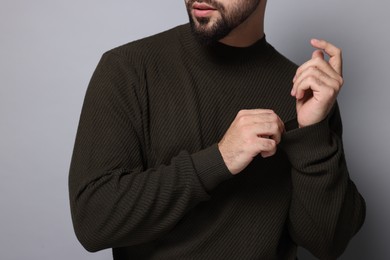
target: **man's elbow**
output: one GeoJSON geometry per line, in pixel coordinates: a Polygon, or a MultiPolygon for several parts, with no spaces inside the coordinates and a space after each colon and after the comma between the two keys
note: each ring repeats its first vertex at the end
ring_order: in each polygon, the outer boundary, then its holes
{"type": "Polygon", "coordinates": [[[81,245],[88,251],[91,252],[96,252],[105,249],[109,248],[109,244],[108,246],[106,240],[103,236],[97,229],[96,227],[92,226],[91,221],[85,220],[87,221],[83,221],[77,218],[78,217],[73,217],[73,225],[76,236],[81,245]]]}

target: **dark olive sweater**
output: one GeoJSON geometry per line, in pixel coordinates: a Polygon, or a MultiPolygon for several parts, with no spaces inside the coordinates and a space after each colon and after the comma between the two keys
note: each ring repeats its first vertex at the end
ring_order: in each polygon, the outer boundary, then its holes
{"type": "Polygon", "coordinates": [[[94,73],[87,91],[81,116],[70,171],[69,184],[71,209],[76,236],[89,252],[113,247],[114,259],[295,259],[297,246],[304,246],[320,259],[334,259],[343,252],[349,241],[363,223],[365,211],[364,202],[349,176],[343,152],[340,115],[337,106],[326,120],[302,129],[296,129],[295,99],[289,95],[297,66],[285,58],[263,39],[248,48],[235,48],[220,44],[204,47],[193,38],[189,25],[183,25],[163,33],[124,45],[104,54],[94,73]],[[240,109],[264,108],[274,110],[286,124],[288,128],[275,156],[265,159],[259,156],[241,173],[233,177],[225,166],[217,145],[240,109]]]}

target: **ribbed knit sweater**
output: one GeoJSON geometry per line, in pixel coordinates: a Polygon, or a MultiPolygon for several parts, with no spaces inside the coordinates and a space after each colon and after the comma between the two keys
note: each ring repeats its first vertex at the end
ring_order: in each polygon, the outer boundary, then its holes
{"type": "Polygon", "coordinates": [[[93,75],[87,91],[82,111],[71,164],[69,181],[71,210],[76,235],[84,247],[91,252],[113,247],[114,259],[295,259],[297,246],[303,246],[320,259],[334,259],[343,252],[352,236],[358,231],[364,220],[365,210],[364,201],[350,179],[343,153],[340,116],[337,105],[328,117],[320,123],[300,129],[296,128],[295,100],[290,94],[293,79],[297,66],[275,50],[264,38],[248,48],[236,48],[219,43],[211,46],[203,46],[197,42],[187,24],[153,36],[118,47],[104,54],[93,75]],[[240,110],[261,108],[274,110],[285,123],[287,128],[275,155],[265,159],[259,156],[241,173],[233,177],[224,163],[217,145],[240,110]]]}

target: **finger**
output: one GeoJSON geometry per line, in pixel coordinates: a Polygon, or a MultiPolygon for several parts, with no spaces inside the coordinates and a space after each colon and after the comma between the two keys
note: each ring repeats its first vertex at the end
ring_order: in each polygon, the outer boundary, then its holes
{"type": "Polygon", "coordinates": [[[281,140],[281,136],[284,131],[284,123],[279,120],[276,122],[271,121],[263,122],[259,122],[257,121],[247,125],[243,126],[242,125],[242,130],[245,135],[249,140],[253,140],[254,137],[257,137],[254,139],[261,138],[266,138],[275,140],[279,144],[281,140]]]}
{"type": "MultiPolygon", "coordinates": [[[[314,68],[318,68],[331,77],[337,80],[341,83],[342,83],[342,79],[341,75],[336,72],[333,68],[327,61],[320,57],[315,57],[306,62],[300,66],[297,70],[295,80],[299,77],[299,75],[303,73],[303,71],[314,68]]],[[[320,55],[318,54],[314,54],[313,52],[313,55],[320,55]]]]}
{"type": "Polygon", "coordinates": [[[296,98],[301,96],[301,94],[297,95],[297,90],[298,82],[300,82],[307,77],[319,77],[322,81],[325,79],[330,78],[336,81],[333,85],[339,89],[343,85],[344,81],[342,77],[335,71],[333,69],[326,61],[319,59],[321,58],[317,58],[308,61],[304,64],[297,70],[297,74],[294,78],[293,82],[293,86],[291,90],[291,95],[296,98]]]}
{"type": "Polygon", "coordinates": [[[324,55],[323,51],[319,50],[315,50],[312,54],[312,59],[314,59],[318,58],[324,60],[324,55]]]}
{"type": "Polygon", "coordinates": [[[299,71],[295,78],[294,77],[293,86],[291,91],[291,95],[297,97],[297,88],[305,78],[310,77],[317,77],[321,80],[326,82],[330,85],[334,86],[339,89],[343,84],[343,78],[332,69],[329,65],[325,64],[316,66],[314,60],[310,60],[299,68],[299,71]]]}
{"type": "Polygon", "coordinates": [[[260,154],[263,158],[267,158],[273,156],[276,152],[276,150],[274,151],[269,152],[265,151],[260,153],[260,154]]]}
{"type": "Polygon", "coordinates": [[[237,117],[239,117],[251,115],[255,115],[270,114],[274,113],[274,111],[270,109],[242,109],[244,110],[240,110],[237,114],[237,117]]]}
{"type": "Polygon", "coordinates": [[[277,143],[273,140],[272,139],[260,138],[258,144],[259,154],[264,158],[270,157],[271,156],[275,154],[277,149],[277,143]]]}
{"type": "Polygon", "coordinates": [[[255,114],[246,114],[237,116],[235,123],[236,124],[240,126],[250,126],[256,124],[272,123],[276,123],[279,121],[281,121],[279,117],[274,113],[259,113],[255,114]]]}
{"type": "Polygon", "coordinates": [[[247,144],[247,152],[249,156],[254,157],[262,153],[262,152],[266,152],[272,154],[274,154],[276,150],[277,146],[277,144],[275,140],[265,137],[256,137],[247,144]]]}
{"type": "Polygon", "coordinates": [[[262,109],[260,110],[241,110],[238,114],[236,120],[235,118],[235,123],[242,126],[256,124],[271,123],[275,123],[282,129],[284,129],[284,125],[283,122],[277,114],[271,110],[268,110],[262,109]]]}
{"type": "Polygon", "coordinates": [[[312,39],[311,41],[311,45],[316,48],[323,50],[330,58],[329,57],[329,62],[332,67],[338,74],[342,75],[342,51],[334,45],[324,40],[312,39]]]}
{"type": "Polygon", "coordinates": [[[303,81],[308,79],[309,78],[313,78],[313,80],[317,80],[318,79],[326,85],[331,87],[338,91],[339,90],[341,86],[339,82],[325,73],[321,70],[315,67],[310,67],[310,68],[302,72],[294,83],[293,89],[294,88],[298,88],[298,86],[302,84],[303,81]]]}
{"type": "Polygon", "coordinates": [[[318,60],[316,59],[323,60],[324,60],[324,56],[322,51],[320,50],[315,50],[312,54],[312,59],[306,62],[300,66],[299,66],[293,79],[293,82],[295,82],[299,74],[301,74],[303,70],[304,70],[311,66],[316,66],[314,65],[312,60],[318,60]]]}
{"type": "Polygon", "coordinates": [[[271,135],[268,137],[276,142],[276,144],[279,144],[281,142],[282,136],[282,132],[277,132],[276,134],[272,135],[271,135]]]}
{"type": "Polygon", "coordinates": [[[334,89],[331,87],[325,82],[318,77],[311,77],[311,76],[303,79],[297,84],[296,89],[296,94],[295,96],[297,100],[299,100],[305,97],[305,93],[310,90],[314,93],[315,92],[319,92],[323,90],[330,89],[334,89]]]}
{"type": "Polygon", "coordinates": [[[263,131],[259,129],[260,130],[257,134],[258,138],[263,138],[270,139],[274,140],[278,145],[281,142],[282,134],[284,132],[284,128],[283,131],[281,130],[279,128],[277,129],[273,129],[275,130],[270,132],[268,131],[263,131]]]}

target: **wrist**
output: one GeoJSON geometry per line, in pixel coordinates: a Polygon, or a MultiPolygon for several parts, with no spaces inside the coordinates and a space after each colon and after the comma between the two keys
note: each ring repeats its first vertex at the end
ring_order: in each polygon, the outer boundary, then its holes
{"type": "Polygon", "coordinates": [[[226,167],[233,176],[239,172],[233,167],[233,163],[234,157],[231,152],[225,151],[224,147],[223,146],[220,141],[220,143],[217,145],[222,158],[226,166],[226,167]]]}
{"type": "Polygon", "coordinates": [[[231,177],[232,175],[226,167],[220,152],[216,144],[209,147],[196,153],[192,154],[192,158],[195,169],[199,177],[207,190],[211,190],[215,187],[221,182],[231,177]]]}

